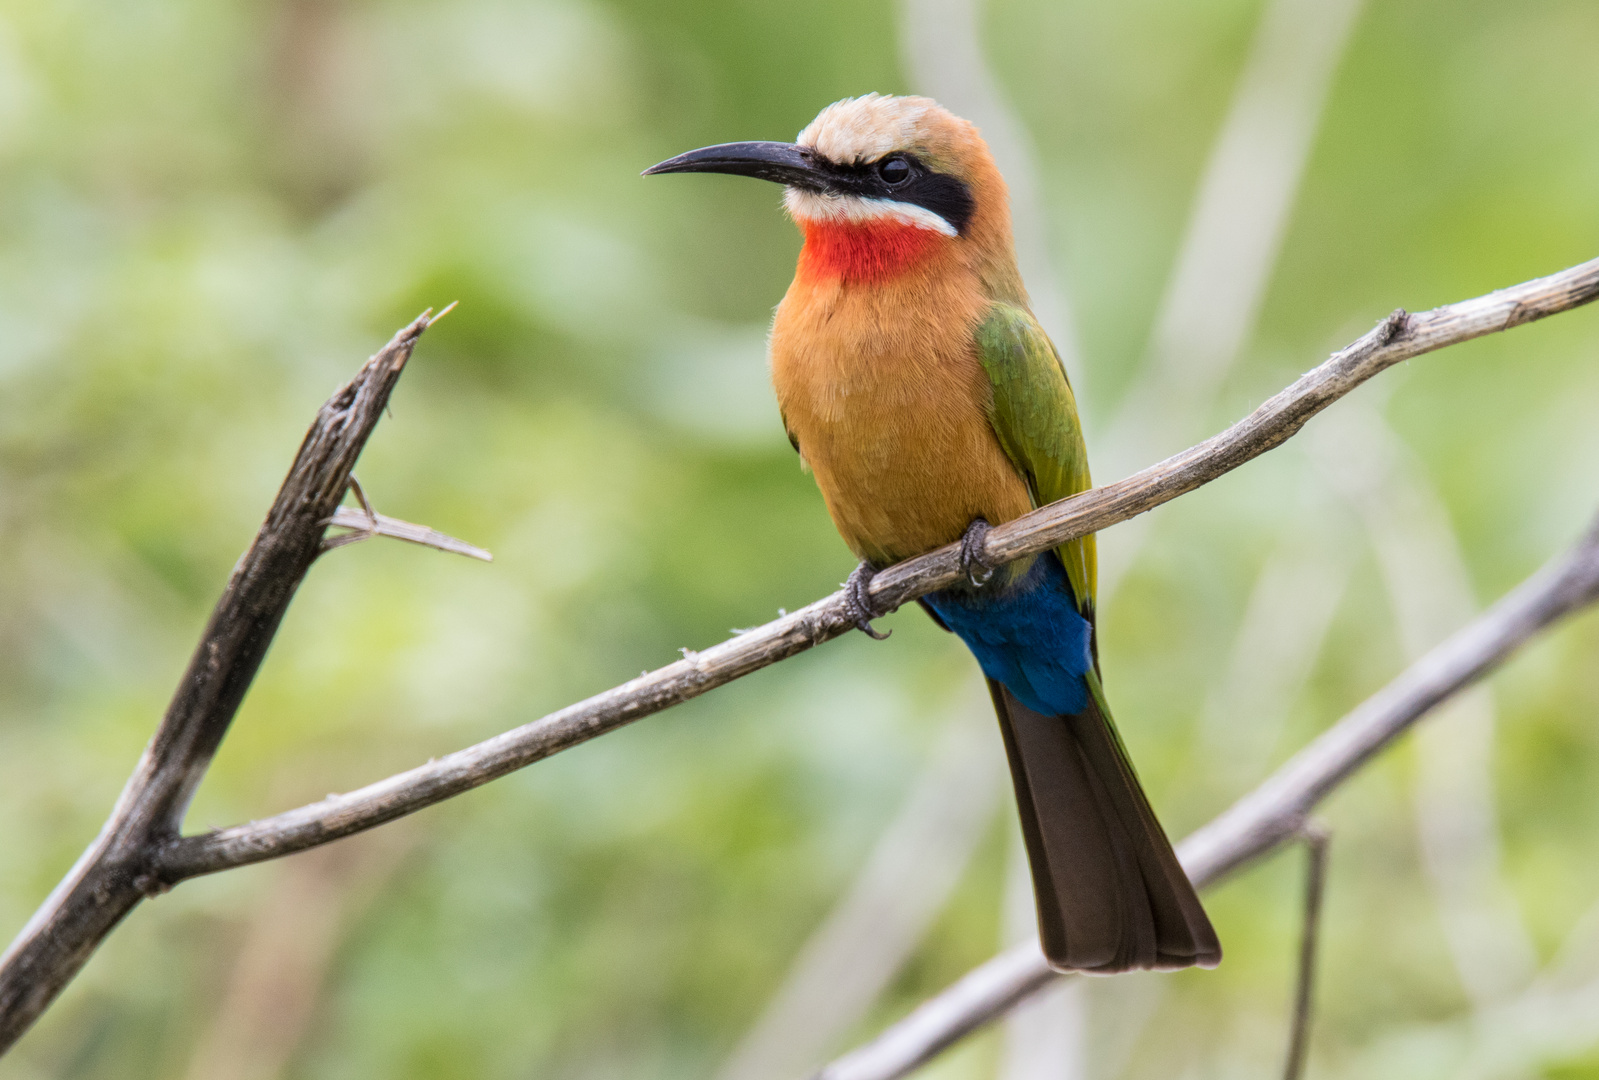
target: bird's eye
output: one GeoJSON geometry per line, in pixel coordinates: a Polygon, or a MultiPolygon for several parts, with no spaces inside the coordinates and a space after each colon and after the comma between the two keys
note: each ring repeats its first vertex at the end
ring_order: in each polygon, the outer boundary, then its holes
{"type": "Polygon", "coordinates": [[[877,167],[878,174],[883,181],[890,185],[900,184],[909,178],[912,170],[907,161],[899,157],[891,157],[879,163],[877,167]]]}

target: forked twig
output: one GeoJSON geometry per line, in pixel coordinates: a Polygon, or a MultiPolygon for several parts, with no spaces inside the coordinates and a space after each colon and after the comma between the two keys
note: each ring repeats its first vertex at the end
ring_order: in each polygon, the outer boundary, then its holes
{"type": "Polygon", "coordinates": [[[376,512],[357,479],[352,475],[350,479],[350,490],[361,504],[359,509],[340,505],[325,522],[327,526],[347,529],[352,531],[322,539],[322,550],[326,551],[380,536],[393,538],[489,562],[494,560],[490,552],[426,526],[411,523],[376,512]]]}
{"type": "Polygon", "coordinates": [[[420,335],[435,320],[426,312],[399,333],[321,407],[255,539],[234,570],[161,723],[98,836],[0,958],[0,1053],[12,1045],[84,964],[101,941],[140,900],[169,887],[157,865],[159,850],[178,836],[183,816],[260,664],[293,595],[322,548],[323,534],[349,484],[351,469],[379,419],[420,335]]]}

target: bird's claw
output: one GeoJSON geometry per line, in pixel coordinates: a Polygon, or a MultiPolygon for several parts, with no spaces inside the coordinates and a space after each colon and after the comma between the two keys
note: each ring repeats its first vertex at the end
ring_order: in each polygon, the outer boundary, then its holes
{"type": "Polygon", "coordinates": [[[988,560],[985,550],[985,542],[991,526],[984,519],[976,518],[971,522],[960,541],[959,564],[961,571],[974,587],[981,587],[992,578],[996,565],[988,560]]]}
{"type": "Polygon", "coordinates": [[[844,584],[845,604],[846,612],[857,628],[876,640],[886,640],[891,632],[881,632],[872,626],[872,620],[887,613],[875,608],[869,594],[870,582],[876,573],[864,560],[855,569],[844,584]]]}

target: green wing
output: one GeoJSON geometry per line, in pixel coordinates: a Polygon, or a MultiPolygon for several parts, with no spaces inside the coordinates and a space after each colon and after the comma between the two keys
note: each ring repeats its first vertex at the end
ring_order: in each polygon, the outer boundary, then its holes
{"type": "MultiPolygon", "coordinates": [[[[1026,309],[996,302],[976,331],[977,353],[993,387],[990,419],[1002,448],[1028,483],[1035,507],[1076,495],[1092,486],[1076,402],[1059,357],[1044,331],[1026,309]]],[[[1080,610],[1092,618],[1097,577],[1095,539],[1092,535],[1067,542],[1055,549],[1064,564],[1080,610]]]]}

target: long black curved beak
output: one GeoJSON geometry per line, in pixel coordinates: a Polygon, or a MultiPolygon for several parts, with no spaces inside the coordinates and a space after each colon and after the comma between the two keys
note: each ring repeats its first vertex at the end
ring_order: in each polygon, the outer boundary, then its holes
{"type": "Polygon", "coordinates": [[[817,191],[827,191],[833,187],[826,172],[809,149],[794,144],[774,142],[739,142],[711,146],[681,154],[644,170],[643,175],[685,172],[708,172],[747,176],[817,191]]]}

